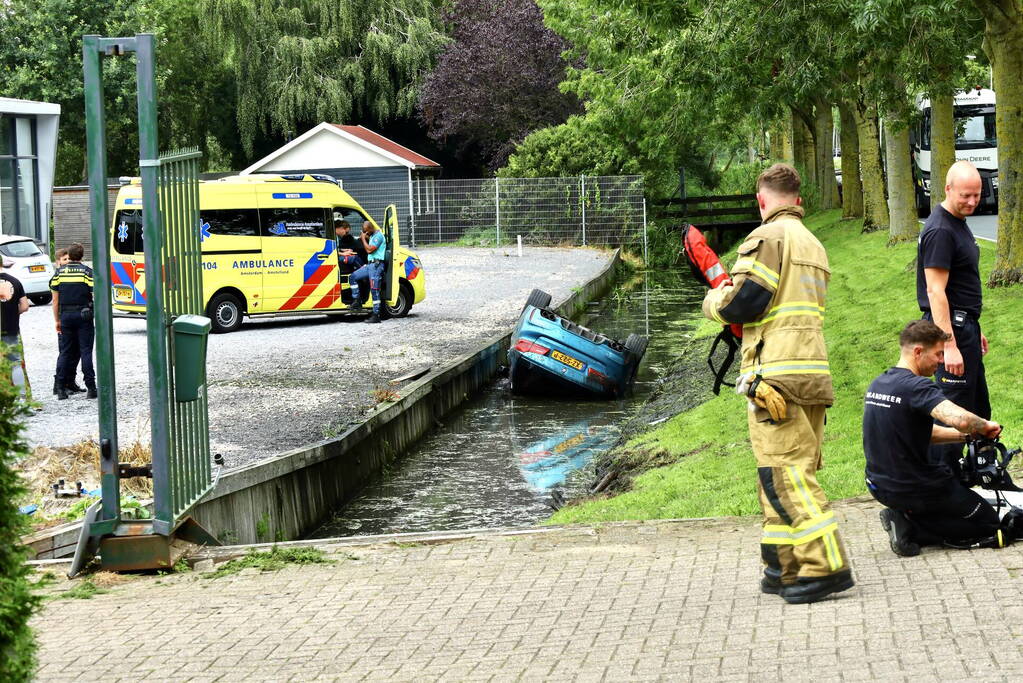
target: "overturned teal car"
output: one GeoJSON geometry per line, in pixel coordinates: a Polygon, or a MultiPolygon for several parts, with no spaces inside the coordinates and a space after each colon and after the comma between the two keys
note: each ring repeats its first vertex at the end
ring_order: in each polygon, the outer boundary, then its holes
{"type": "Polygon", "coordinates": [[[549,309],[551,295],[538,289],[530,294],[511,339],[508,355],[512,392],[519,394],[534,394],[605,399],[624,397],[631,388],[648,342],[646,337],[631,333],[625,341],[615,340],[576,324],[549,309]]]}

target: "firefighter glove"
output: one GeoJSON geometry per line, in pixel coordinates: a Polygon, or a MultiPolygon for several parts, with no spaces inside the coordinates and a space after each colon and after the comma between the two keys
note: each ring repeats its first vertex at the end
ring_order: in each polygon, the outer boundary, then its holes
{"type": "Polygon", "coordinates": [[[786,416],[786,403],[784,398],[780,393],[767,383],[762,381],[762,377],[757,376],[751,383],[747,392],[748,397],[751,398],[756,405],[768,411],[772,419],[777,422],[783,420],[786,416]]]}

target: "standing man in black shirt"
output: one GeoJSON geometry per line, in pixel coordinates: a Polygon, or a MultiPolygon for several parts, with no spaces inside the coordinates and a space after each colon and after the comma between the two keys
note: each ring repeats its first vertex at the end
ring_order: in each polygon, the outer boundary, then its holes
{"type": "Polygon", "coordinates": [[[0,273],[0,341],[7,346],[7,358],[11,365],[11,380],[23,398],[30,399],[31,395],[24,363],[23,347],[20,336],[20,316],[29,309],[30,304],[22,285],[18,279],[5,273],[0,273]]]}
{"type": "Polygon", "coordinates": [[[919,555],[921,545],[947,544],[964,546],[978,543],[1001,548],[1015,539],[1002,528],[996,510],[979,495],[961,483],[946,464],[928,459],[928,444],[963,444],[969,434],[995,438],[1001,433],[1001,426],[970,412],[950,401],[929,378],[940,365],[950,336],[929,320],[917,320],[908,324],[900,335],[900,361],[871,382],[864,399],[863,442],[866,463],[866,482],[872,496],[887,507],[880,514],[882,525],[889,535],[892,551],[901,556],[919,555]],[[952,427],[935,424],[935,419],[952,427]]]}
{"type": "Polygon", "coordinates": [[[93,270],[80,262],[85,252],[81,243],[73,243],[68,248],[69,263],[57,271],[50,282],[53,298],[52,305],[56,328],[59,338],[59,354],[56,373],[58,377],[58,399],[63,400],[68,398],[66,384],[73,379],[74,366],[70,365],[76,344],[80,355],[88,399],[97,398],[92,352],[95,331],[93,320],[93,270]]]}
{"type": "MultiPolygon", "coordinates": [[[[916,282],[918,304],[926,319],[932,321],[951,337],[944,347],[944,362],[938,366],[935,377],[944,395],[952,402],[986,419],[992,416],[982,357],[989,349],[979,323],[982,307],[982,292],[979,271],[979,248],[965,219],[972,214],[980,201],[982,185],[980,175],[973,165],[965,161],[958,161],[950,167],[946,179],[946,199],[932,211],[919,237],[916,282]]],[[[932,448],[931,457],[956,468],[962,451],[961,445],[953,444],[932,448]]]]}

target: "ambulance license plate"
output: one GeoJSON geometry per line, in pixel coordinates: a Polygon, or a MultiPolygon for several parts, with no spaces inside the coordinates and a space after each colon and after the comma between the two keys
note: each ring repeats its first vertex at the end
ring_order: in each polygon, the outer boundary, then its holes
{"type": "Polygon", "coordinates": [[[113,288],[115,301],[131,303],[133,300],[133,293],[131,287],[120,285],[115,285],[113,288]]]}
{"type": "Polygon", "coordinates": [[[32,266],[29,266],[28,270],[33,273],[38,272],[44,272],[46,269],[44,265],[36,265],[32,266]]]}
{"type": "Polygon", "coordinates": [[[557,351],[552,351],[551,356],[554,359],[577,370],[582,370],[584,365],[582,361],[579,360],[564,354],[557,351]]]}

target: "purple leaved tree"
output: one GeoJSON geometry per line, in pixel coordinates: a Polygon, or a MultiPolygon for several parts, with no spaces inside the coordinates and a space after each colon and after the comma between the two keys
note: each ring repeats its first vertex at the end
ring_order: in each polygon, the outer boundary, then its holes
{"type": "Polygon", "coordinates": [[[568,64],[561,56],[568,46],[567,42],[545,26],[542,11],[533,0],[456,0],[445,17],[452,40],[441,54],[436,68],[427,78],[422,88],[419,103],[419,115],[434,139],[454,144],[462,157],[477,155],[479,164],[491,170],[502,167],[515,145],[534,130],[563,122],[581,109],[574,95],[559,92],[558,85],[565,77],[568,64]]]}

